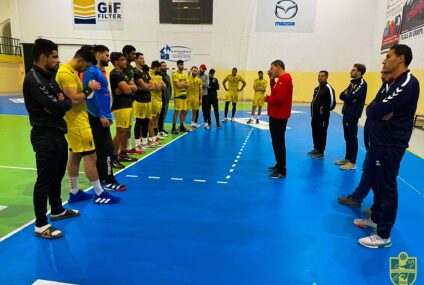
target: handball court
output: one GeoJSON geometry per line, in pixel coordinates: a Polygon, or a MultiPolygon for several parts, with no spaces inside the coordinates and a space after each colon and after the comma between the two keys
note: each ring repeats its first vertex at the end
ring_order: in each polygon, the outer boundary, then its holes
{"type": "MultiPolygon", "coordinates": [[[[269,180],[267,168],[275,164],[269,132],[266,128],[267,116],[263,115],[260,126],[244,124],[249,115],[247,110],[237,110],[238,122],[222,123],[222,129],[206,130],[202,127],[179,137],[120,172],[116,176],[121,183],[128,185],[128,191],[117,193],[122,199],[120,204],[110,206],[96,205],[89,201],[71,205],[82,212],[79,217],[52,223],[64,232],[64,237],[53,241],[34,237],[32,194],[35,177],[35,159],[29,139],[30,128],[24,105],[18,102],[21,96],[0,97],[0,182],[0,284],[203,284],[266,284],[390,284],[389,260],[404,250],[411,257],[420,256],[424,251],[423,235],[424,203],[424,160],[408,150],[403,159],[398,179],[399,199],[398,217],[392,235],[393,247],[386,249],[367,249],[358,244],[357,239],[369,235],[370,231],[353,226],[353,218],[365,216],[360,211],[338,204],[337,197],[349,195],[357,187],[361,174],[361,167],[365,154],[362,135],[363,129],[359,128],[358,170],[354,171],[341,171],[333,162],[343,156],[345,150],[341,116],[332,111],[327,142],[326,157],[322,160],[313,160],[305,153],[312,148],[309,107],[295,105],[286,132],[287,156],[287,179],[269,180]]],[[[62,200],[67,201],[68,178],[65,174],[62,200]]],[[[371,193],[362,205],[364,210],[372,204],[371,193]]],[[[423,272],[422,262],[418,257],[418,273],[423,272]]],[[[416,284],[422,284],[422,277],[418,274],[416,284]]],[[[171,123],[172,109],[168,114],[167,122],[171,123]]],[[[90,184],[81,182],[87,189],[90,184]]]]}

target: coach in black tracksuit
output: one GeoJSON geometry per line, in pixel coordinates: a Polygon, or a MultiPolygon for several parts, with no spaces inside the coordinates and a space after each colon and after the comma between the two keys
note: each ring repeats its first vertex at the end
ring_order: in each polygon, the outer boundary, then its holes
{"type": "Polygon", "coordinates": [[[367,116],[372,119],[370,130],[369,169],[372,178],[371,185],[374,190],[374,204],[372,208],[371,220],[377,225],[377,234],[358,240],[363,245],[369,247],[387,247],[391,245],[390,237],[391,229],[395,222],[396,218],[398,205],[397,176],[399,172],[400,164],[409,142],[413,128],[413,122],[419,96],[419,83],[407,68],[412,60],[412,51],[407,45],[395,45],[389,50],[383,63],[383,70],[390,72],[393,79],[386,86],[386,96],[373,101],[367,108],[367,116]]]}
{"type": "Polygon", "coordinates": [[[355,168],[358,150],[358,140],[357,136],[358,130],[358,121],[361,116],[365,102],[367,90],[367,84],[363,77],[367,68],[362,64],[354,64],[354,65],[351,71],[351,77],[352,79],[347,89],[340,94],[340,99],[345,102],[342,110],[343,118],[343,124],[344,136],[346,143],[346,148],[345,159],[339,164],[346,164],[351,163],[355,168]]]}
{"type": "Polygon", "coordinates": [[[311,105],[311,113],[312,121],[311,121],[313,141],[314,145],[314,149],[308,153],[314,158],[323,158],[326,145],[327,134],[328,124],[329,126],[330,111],[334,109],[336,104],[335,97],[335,93],[333,88],[327,83],[328,75],[328,71],[319,71],[318,78],[319,86],[315,88],[311,105]]]}
{"type": "Polygon", "coordinates": [[[37,179],[34,187],[33,200],[36,219],[35,224],[35,235],[50,239],[61,237],[61,232],[49,224],[46,215],[48,201],[51,207],[51,220],[58,220],[79,215],[79,211],[67,210],[62,206],[61,193],[61,182],[66,170],[68,154],[68,146],[64,135],[67,131],[67,126],[63,117],[72,105],[71,99],[63,95],[55,80],[55,72],[59,65],[58,48],[56,44],[46,39],[37,39],[33,48],[33,56],[36,62],[25,78],[23,85],[24,102],[29,115],[29,120],[32,127],[30,138],[35,153],[37,170],[37,179]]]}

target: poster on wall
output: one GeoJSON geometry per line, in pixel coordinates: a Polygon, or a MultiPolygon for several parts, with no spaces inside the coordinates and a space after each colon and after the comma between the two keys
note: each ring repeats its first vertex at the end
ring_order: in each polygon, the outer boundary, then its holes
{"type": "Polygon", "coordinates": [[[386,22],[384,27],[382,40],[381,51],[384,52],[388,50],[392,46],[398,43],[400,38],[401,30],[402,16],[405,0],[388,0],[387,3],[386,18],[386,22]]]}
{"type": "Polygon", "coordinates": [[[406,0],[403,10],[403,18],[401,32],[401,37],[400,35],[402,41],[410,40],[423,35],[424,31],[424,0],[406,0]]]}
{"type": "Polygon", "coordinates": [[[159,0],[159,20],[160,24],[213,24],[213,0],[159,0]]]}
{"type": "Polygon", "coordinates": [[[256,14],[256,32],[299,32],[310,33],[314,32],[316,9],[317,0],[263,0],[257,1],[256,14]]]}
{"type": "Polygon", "coordinates": [[[123,22],[123,0],[110,0],[106,1],[96,0],[72,0],[73,8],[73,25],[74,29],[89,30],[123,30],[124,27],[123,22]]]}

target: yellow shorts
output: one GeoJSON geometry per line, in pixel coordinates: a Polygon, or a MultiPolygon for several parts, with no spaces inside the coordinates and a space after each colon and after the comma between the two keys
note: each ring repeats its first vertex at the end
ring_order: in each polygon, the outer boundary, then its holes
{"type": "Polygon", "coordinates": [[[260,95],[255,95],[253,101],[253,105],[256,106],[262,107],[264,104],[264,96],[260,95]]]}
{"type": "Polygon", "coordinates": [[[134,101],[133,109],[134,111],[134,116],[139,119],[143,119],[148,118],[149,120],[152,116],[152,103],[150,102],[147,103],[134,101]]]}
{"type": "Polygon", "coordinates": [[[238,102],[238,93],[235,93],[229,92],[226,94],[226,98],[225,101],[227,102],[231,102],[235,103],[238,102]]]}
{"type": "Polygon", "coordinates": [[[163,105],[162,101],[156,100],[152,100],[152,116],[154,117],[159,116],[162,108],[162,103],[163,105]]]}
{"type": "Polygon", "coordinates": [[[133,108],[124,108],[122,109],[118,109],[113,111],[115,118],[116,123],[116,127],[123,128],[128,128],[132,125],[133,117],[133,108]]]}
{"type": "Polygon", "coordinates": [[[65,135],[68,145],[70,151],[76,153],[86,152],[95,150],[95,146],[91,128],[90,127],[86,127],[84,128],[76,128],[68,129],[67,133],[65,135]]]}
{"type": "Polygon", "coordinates": [[[187,101],[187,110],[199,110],[200,108],[200,100],[198,98],[194,97],[192,98],[188,98],[187,101]]]}
{"type": "Polygon", "coordinates": [[[174,110],[179,111],[184,111],[188,110],[187,105],[187,99],[181,99],[175,98],[174,103],[174,110]]]}

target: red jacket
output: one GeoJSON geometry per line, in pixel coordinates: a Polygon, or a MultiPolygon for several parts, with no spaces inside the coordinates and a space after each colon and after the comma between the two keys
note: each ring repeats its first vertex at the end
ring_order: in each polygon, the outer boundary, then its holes
{"type": "Polygon", "coordinates": [[[292,101],[293,89],[292,79],[289,73],[283,73],[278,79],[278,81],[272,80],[270,81],[271,87],[271,94],[264,99],[268,104],[268,116],[277,119],[288,119],[291,114],[292,101]]]}

